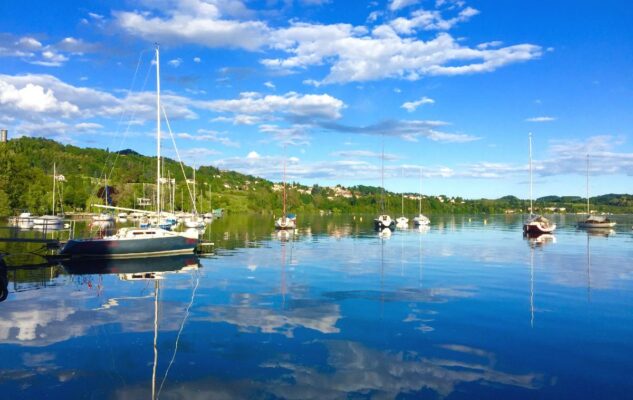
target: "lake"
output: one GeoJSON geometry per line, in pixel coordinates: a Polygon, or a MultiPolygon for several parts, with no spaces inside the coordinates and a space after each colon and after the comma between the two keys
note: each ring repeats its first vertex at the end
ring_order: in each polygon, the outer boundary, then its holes
{"type": "Polygon", "coordinates": [[[372,216],[331,216],[303,218],[295,234],[273,232],[273,219],[254,216],[230,216],[213,222],[204,236],[216,243],[216,254],[203,258],[189,256],[147,260],[45,266],[27,269],[11,266],[3,271],[2,281],[8,293],[0,305],[0,397],[8,399],[83,398],[88,399],[237,399],[241,398],[272,399],[409,398],[616,399],[633,398],[633,219],[616,215],[619,224],[614,231],[589,232],[575,228],[576,216],[559,216],[557,234],[533,239],[523,238],[521,216],[432,216],[430,230],[397,230],[389,237],[380,237],[372,228],[372,216]]]}

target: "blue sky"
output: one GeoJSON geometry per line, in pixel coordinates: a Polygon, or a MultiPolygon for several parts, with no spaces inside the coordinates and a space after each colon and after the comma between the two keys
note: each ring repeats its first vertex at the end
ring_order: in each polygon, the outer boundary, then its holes
{"type": "MultiPolygon", "coordinates": [[[[43,136],[84,147],[132,148],[144,154],[155,155],[153,42],[161,44],[161,75],[163,102],[182,156],[188,164],[210,165],[279,180],[286,157],[290,179],[306,184],[380,185],[380,154],[384,145],[386,187],[396,191],[418,191],[421,172],[424,193],[493,198],[509,194],[527,198],[528,132],[534,137],[535,195],[584,195],[587,152],[590,156],[591,194],[632,193],[633,181],[633,25],[633,4],[622,1],[540,1],[520,2],[437,0],[343,1],[307,0],[202,0],[56,1],[28,1],[0,3],[0,126],[8,128],[11,136],[43,136]]],[[[163,140],[166,154],[175,157],[170,138],[163,140]]]]}

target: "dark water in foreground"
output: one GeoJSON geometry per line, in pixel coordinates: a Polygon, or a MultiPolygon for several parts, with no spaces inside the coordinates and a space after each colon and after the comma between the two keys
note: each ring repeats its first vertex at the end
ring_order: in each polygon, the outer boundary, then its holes
{"type": "Polygon", "coordinates": [[[529,240],[522,237],[520,217],[488,217],[434,217],[429,231],[397,231],[385,240],[372,231],[369,216],[363,222],[347,217],[326,217],[300,221],[299,233],[287,237],[271,232],[272,220],[253,217],[228,218],[214,222],[207,235],[218,245],[217,254],[210,258],[182,257],[151,261],[45,267],[36,269],[9,268],[2,280],[7,282],[8,296],[0,305],[0,399],[88,398],[143,399],[186,399],[259,398],[266,399],[392,398],[633,399],[633,238],[630,219],[621,218],[615,233],[576,231],[573,217],[566,217],[555,236],[529,240]]]}

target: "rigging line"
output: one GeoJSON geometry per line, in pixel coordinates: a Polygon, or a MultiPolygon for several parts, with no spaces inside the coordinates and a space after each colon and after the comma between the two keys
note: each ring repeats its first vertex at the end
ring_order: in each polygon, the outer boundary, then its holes
{"type": "Polygon", "coordinates": [[[192,201],[194,213],[197,215],[197,210],[189,184],[187,180],[187,177],[185,173],[183,163],[180,157],[173,133],[171,129],[170,125],[165,109],[161,106],[165,119],[166,123],[172,142],[175,151],[182,171],[191,201],[192,201]]]}
{"type": "Polygon", "coordinates": [[[184,328],[185,323],[189,315],[189,311],[194,301],[195,296],[199,283],[200,278],[198,273],[196,273],[196,283],[192,292],[192,296],[190,301],[186,309],[185,314],[178,333],[176,339],[174,350],[172,357],[165,372],[163,379],[156,395],[156,400],[158,400],[162,389],[167,377],[169,371],[175,359],[176,354],[178,349],[178,345],[181,334],[184,328]]]}
{"type": "MultiPolygon", "coordinates": [[[[130,88],[127,92],[131,92],[136,81],[136,79],[141,62],[142,56],[148,50],[142,50],[139,54],[139,56],[135,70],[130,88]]],[[[122,121],[125,115],[126,111],[127,110],[123,109],[120,116],[119,121],[117,124],[117,130],[115,134],[112,139],[111,146],[114,144],[114,139],[118,136],[121,124],[122,121]]],[[[110,154],[109,151],[100,174],[99,179],[104,175],[106,167],[110,158],[110,154]]]]}
{"type": "MultiPolygon", "coordinates": [[[[128,136],[131,125],[132,125],[133,119],[136,116],[138,109],[133,109],[129,119],[125,130],[118,147],[122,148],[128,136]]],[[[139,93],[145,90],[149,77],[151,69],[151,63],[149,63],[148,67],[143,84],[140,89],[139,93]]],[[[121,153],[117,152],[114,160],[112,166],[108,175],[112,176],[112,174],[121,153]]],[[[139,64],[137,64],[137,70],[140,64],[140,57],[139,59],[139,64]]],[[[122,115],[121,120],[123,119],[122,115]]]]}

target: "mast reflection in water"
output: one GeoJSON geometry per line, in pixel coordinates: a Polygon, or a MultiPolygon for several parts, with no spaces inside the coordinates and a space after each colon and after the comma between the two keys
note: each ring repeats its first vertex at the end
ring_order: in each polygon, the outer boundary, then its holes
{"type": "MultiPolygon", "coordinates": [[[[217,253],[205,259],[192,256],[78,263],[27,269],[10,265],[0,272],[6,299],[0,305],[0,391],[12,398],[172,399],[177,398],[534,398],[552,399],[625,398],[632,392],[633,282],[629,231],[596,235],[557,220],[556,236],[521,237],[522,218],[511,216],[433,216],[431,227],[379,234],[373,231],[372,217],[315,217],[306,215],[298,232],[273,233],[269,218],[240,216],[217,219],[204,237],[216,244],[217,253]]],[[[621,218],[617,226],[630,226],[632,221],[621,218]]]]}

